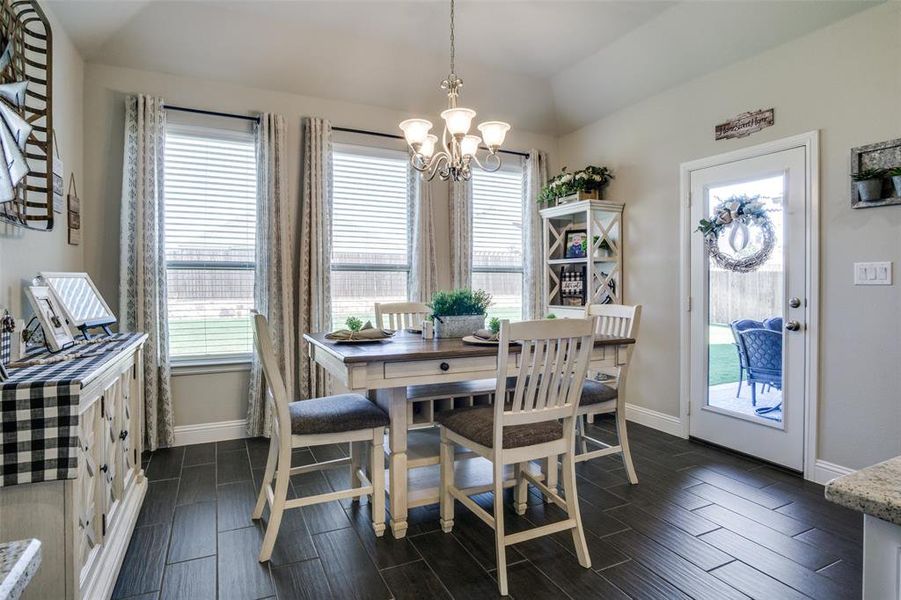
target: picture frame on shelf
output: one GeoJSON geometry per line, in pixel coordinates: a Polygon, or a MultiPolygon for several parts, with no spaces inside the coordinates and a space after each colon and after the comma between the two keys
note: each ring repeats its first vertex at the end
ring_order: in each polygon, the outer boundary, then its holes
{"type": "Polygon", "coordinates": [[[90,329],[101,328],[108,335],[112,335],[109,327],[117,321],[116,317],[87,273],[79,272],[41,272],[40,276],[58,300],[57,304],[69,325],[81,331],[86,340],[90,338],[90,329]]]}
{"type": "Polygon", "coordinates": [[[43,330],[45,341],[51,351],[56,352],[69,348],[75,345],[74,337],[60,308],[56,298],[48,286],[30,286],[25,289],[25,293],[43,330]]]}
{"type": "Polygon", "coordinates": [[[571,230],[566,232],[564,248],[564,258],[570,259],[577,258],[586,258],[587,236],[587,230],[571,230]]]}

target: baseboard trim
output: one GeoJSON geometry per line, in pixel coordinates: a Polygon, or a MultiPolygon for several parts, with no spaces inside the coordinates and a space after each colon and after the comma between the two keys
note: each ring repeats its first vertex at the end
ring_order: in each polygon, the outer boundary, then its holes
{"type": "Polygon", "coordinates": [[[681,421],[678,417],[663,413],[639,406],[626,403],[626,419],[677,437],[683,437],[683,429],[681,421]]]}
{"type": "Polygon", "coordinates": [[[825,485],[834,478],[855,472],[855,470],[826,461],[817,459],[815,463],[813,471],[813,481],[822,485],[825,485]]]}
{"type": "Polygon", "coordinates": [[[175,426],[174,431],[174,445],[178,446],[246,438],[246,420],[224,421],[191,425],[175,426]]]}

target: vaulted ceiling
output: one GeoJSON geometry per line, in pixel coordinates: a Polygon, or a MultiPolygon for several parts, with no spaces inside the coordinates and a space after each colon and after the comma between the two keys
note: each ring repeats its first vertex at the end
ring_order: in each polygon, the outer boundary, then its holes
{"type": "MultiPolygon", "coordinates": [[[[457,72],[464,78],[463,103],[480,107],[481,116],[511,121],[517,128],[551,134],[566,133],[650,95],[758,53],[879,3],[865,0],[778,1],[740,0],[731,2],[610,0],[606,1],[539,0],[523,1],[457,0],[457,72]]],[[[51,0],[47,3],[88,62],[228,81],[256,87],[430,114],[444,105],[438,84],[448,71],[448,3],[428,0],[386,1],[306,0],[183,1],[155,0],[51,0]]]]}

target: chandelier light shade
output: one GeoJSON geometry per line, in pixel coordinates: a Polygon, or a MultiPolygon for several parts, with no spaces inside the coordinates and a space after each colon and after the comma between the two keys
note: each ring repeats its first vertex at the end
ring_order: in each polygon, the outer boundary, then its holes
{"type": "Polygon", "coordinates": [[[476,110],[457,106],[462,81],[455,72],[455,61],[454,20],[455,0],[450,1],[450,74],[441,84],[442,89],[447,90],[448,106],[440,115],[444,122],[443,132],[440,142],[437,135],[431,134],[432,122],[421,118],[406,119],[399,124],[411,152],[410,164],[426,178],[430,180],[437,176],[442,180],[464,181],[471,179],[473,163],[483,170],[490,172],[497,171],[502,162],[498,152],[510,128],[510,124],[500,121],[486,121],[476,126],[481,135],[470,134],[473,120],[476,116],[476,110]],[[488,149],[481,159],[478,155],[483,142],[488,149]]]}

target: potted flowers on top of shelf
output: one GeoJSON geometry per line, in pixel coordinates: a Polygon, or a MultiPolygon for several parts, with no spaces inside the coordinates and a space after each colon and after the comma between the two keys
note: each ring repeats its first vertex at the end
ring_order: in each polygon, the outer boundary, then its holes
{"type": "Polygon", "coordinates": [[[551,206],[577,201],[592,199],[602,199],[603,191],[615,177],[607,167],[588,166],[581,170],[569,174],[565,166],[561,173],[550,179],[539,195],[539,203],[551,206]]]}
{"type": "Polygon", "coordinates": [[[440,338],[455,338],[470,335],[484,327],[487,310],[492,302],[491,294],[483,290],[457,289],[450,291],[436,291],[427,305],[431,308],[435,337],[440,338]]]}

